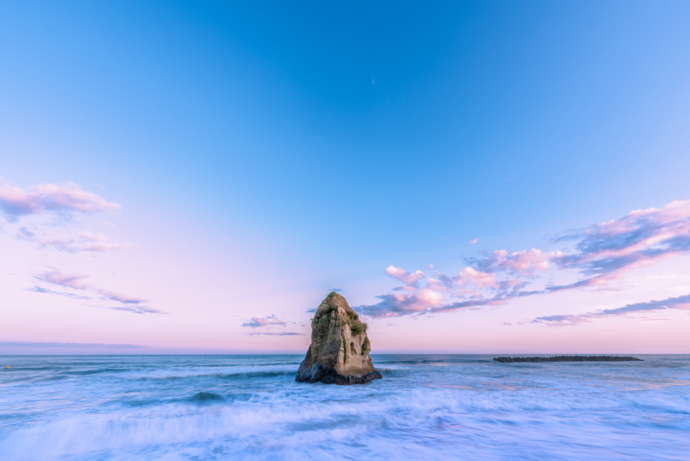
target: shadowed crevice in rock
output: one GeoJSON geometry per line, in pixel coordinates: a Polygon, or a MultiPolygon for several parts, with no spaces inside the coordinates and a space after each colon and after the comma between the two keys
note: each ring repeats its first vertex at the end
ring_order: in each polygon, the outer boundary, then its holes
{"type": "Polygon", "coordinates": [[[344,297],[332,291],[320,304],[311,323],[312,329],[311,343],[304,359],[300,366],[295,379],[300,382],[321,382],[331,384],[363,384],[375,379],[382,378],[381,374],[374,368],[370,357],[371,345],[366,333],[367,325],[360,320],[357,314],[348,304],[344,297]]]}

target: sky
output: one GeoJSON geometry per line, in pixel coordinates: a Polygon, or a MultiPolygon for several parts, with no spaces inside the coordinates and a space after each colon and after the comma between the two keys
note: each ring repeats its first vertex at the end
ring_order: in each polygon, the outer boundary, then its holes
{"type": "Polygon", "coordinates": [[[379,2],[234,2],[196,1],[42,2],[9,0],[0,9],[0,352],[303,352],[308,347],[311,310],[332,290],[340,291],[367,321],[374,352],[539,353],[690,353],[690,138],[690,4],[681,1],[379,2]]]}

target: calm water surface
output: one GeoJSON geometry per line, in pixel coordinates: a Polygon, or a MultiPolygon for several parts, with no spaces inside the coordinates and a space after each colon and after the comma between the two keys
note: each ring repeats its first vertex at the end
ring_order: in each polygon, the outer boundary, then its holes
{"type": "Polygon", "coordinates": [[[294,383],[294,373],[302,357],[291,355],[237,356],[0,356],[0,366],[11,365],[10,369],[0,369],[0,461],[196,460],[318,460],[322,459],[377,460],[690,460],[690,356],[642,356],[644,362],[502,364],[491,361],[491,356],[447,355],[378,355],[373,358],[385,378],[363,386],[340,386],[294,383]]]}

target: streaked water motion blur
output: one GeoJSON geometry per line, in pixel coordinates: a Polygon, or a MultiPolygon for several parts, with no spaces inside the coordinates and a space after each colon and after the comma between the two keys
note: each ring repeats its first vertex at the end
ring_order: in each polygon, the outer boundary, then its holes
{"type": "Polygon", "coordinates": [[[490,356],[454,355],[378,355],[373,358],[385,378],[360,387],[294,383],[294,375],[301,355],[208,356],[0,356],[0,459],[6,461],[71,460],[316,460],[320,459],[531,460],[690,460],[690,356],[642,356],[643,362],[601,363],[535,363],[503,364],[492,361],[490,356]]]}

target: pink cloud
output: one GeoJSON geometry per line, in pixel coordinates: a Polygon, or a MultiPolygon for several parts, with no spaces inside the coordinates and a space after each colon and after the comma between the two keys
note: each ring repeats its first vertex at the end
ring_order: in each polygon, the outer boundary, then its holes
{"type": "Polygon", "coordinates": [[[386,274],[402,282],[406,285],[414,285],[421,279],[425,276],[424,273],[418,270],[412,273],[406,271],[405,269],[391,265],[389,265],[385,270],[386,274]]]}
{"type": "Polygon", "coordinates": [[[476,262],[478,266],[487,272],[509,271],[515,273],[519,273],[528,274],[549,269],[551,260],[561,254],[557,252],[545,252],[537,248],[533,248],[528,250],[517,251],[510,253],[505,250],[496,250],[488,257],[476,262]]]}
{"type": "Polygon", "coordinates": [[[457,283],[464,286],[469,285],[481,288],[492,287],[496,287],[498,283],[495,274],[480,271],[467,265],[459,274],[457,278],[457,283]]]}
{"type": "Polygon", "coordinates": [[[52,270],[35,276],[38,281],[74,290],[77,293],[66,291],[56,291],[39,286],[35,286],[29,290],[37,293],[58,295],[81,300],[88,300],[95,299],[90,296],[84,296],[86,294],[99,296],[102,301],[117,303],[104,306],[97,306],[110,309],[130,312],[139,314],[158,313],[164,313],[161,311],[145,305],[149,302],[144,299],[120,294],[93,286],[84,282],[89,276],[74,274],[67,274],[57,270],[52,270]]]}
{"type": "Polygon", "coordinates": [[[287,322],[280,320],[273,314],[263,317],[253,317],[248,321],[242,324],[243,327],[257,328],[271,326],[286,326],[287,322]]]}
{"type": "Polygon", "coordinates": [[[373,317],[392,317],[423,313],[435,308],[443,305],[445,298],[443,293],[431,288],[423,288],[410,293],[395,293],[378,296],[382,300],[378,303],[370,306],[359,306],[357,309],[365,315],[373,317]]]}
{"type": "Polygon", "coordinates": [[[53,270],[36,276],[36,279],[45,282],[61,286],[78,290],[82,290],[87,288],[87,286],[83,281],[88,277],[84,275],[66,274],[56,270],[53,270]]]}
{"type": "Polygon", "coordinates": [[[281,320],[274,314],[263,317],[253,317],[248,321],[245,322],[240,326],[250,328],[253,330],[249,335],[278,336],[296,336],[303,335],[303,333],[292,331],[287,331],[286,328],[290,325],[296,323],[281,320]]]}
{"type": "MultiPolygon", "coordinates": [[[[503,303],[511,299],[570,290],[605,287],[610,281],[624,276],[627,271],[640,266],[655,263],[664,257],[690,252],[690,200],[672,202],[665,207],[633,211],[620,218],[565,234],[555,242],[575,242],[572,248],[559,251],[546,251],[536,248],[519,251],[496,250],[487,256],[469,260],[470,264],[455,276],[441,274],[429,279],[421,272],[410,273],[401,268],[390,266],[385,271],[391,276],[404,282],[403,293],[380,295],[378,303],[357,308],[362,312],[373,317],[410,315],[419,312],[441,312],[503,303]],[[580,275],[574,282],[558,285],[545,283],[543,274],[546,270],[566,274],[573,271],[580,275]],[[435,295],[422,294],[422,290],[431,290],[435,295]],[[542,285],[531,289],[525,287],[535,284],[542,285]]],[[[572,321],[583,321],[589,317],[568,318],[572,321]]]]}
{"type": "Polygon", "coordinates": [[[27,189],[6,185],[0,185],[0,210],[5,216],[9,224],[8,230],[15,234],[17,239],[31,242],[42,248],[48,248],[69,253],[79,253],[83,252],[100,253],[123,248],[122,244],[110,241],[105,235],[87,231],[75,232],[72,228],[73,220],[69,219],[54,220],[55,217],[68,218],[76,214],[87,214],[119,208],[117,204],[108,201],[96,194],[82,189],[76,184],[68,183],[64,185],[42,184],[33,186],[27,189]],[[21,225],[15,224],[21,220],[21,225]]]}
{"type": "Polygon", "coordinates": [[[48,184],[35,185],[27,189],[6,185],[0,187],[0,207],[5,213],[8,218],[13,219],[25,215],[34,215],[52,212],[57,213],[90,213],[118,208],[117,204],[109,202],[96,194],[82,189],[77,184],[69,183],[64,185],[48,184]]]}

